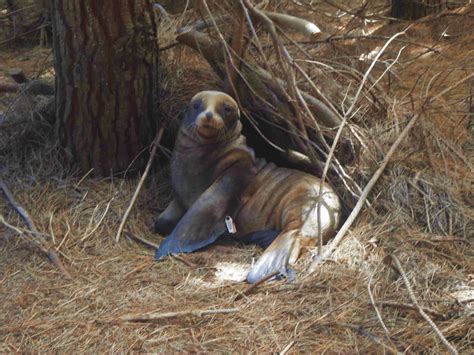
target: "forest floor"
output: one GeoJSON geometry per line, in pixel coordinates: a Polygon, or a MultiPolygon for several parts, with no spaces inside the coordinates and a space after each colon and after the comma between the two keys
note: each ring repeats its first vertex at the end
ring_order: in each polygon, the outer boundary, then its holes
{"type": "MultiPolygon", "coordinates": [[[[391,256],[395,255],[402,265],[417,301],[448,342],[462,353],[472,353],[474,340],[474,238],[473,139],[474,7],[470,6],[414,23],[400,41],[391,43],[385,59],[399,58],[391,70],[391,79],[380,82],[391,109],[364,122],[365,127],[376,139],[374,145],[386,152],[417,107],[431,94],[437,104],[427,109],[394,158],[370,198],[373,207],[363,212],[330,260],[308,276],[309,252],[295,267],[298,276],[295,282],[270,281],[251,289],[243,280],[251,262],[262,252],[258,248],[231,242],[222,242],[204,251],[154,262],[152,250],[124,236],[118,244],[114,241],[118,226],[138,183],[138,179],[109,178],[100,180],[71,174],[62,166],[51,132],[31,132],[27,126],[13,132],[0,128],[0,167],[3,180],[57,252],[73,278],[67,278],[51,265],[45,256],[11,228],[0,224],[0,352],[210,352],[355,353],[408,352],[445,353],[448,348],[418,310],[391,256]]],[[[125,228],[136,235],[157,243],[162,239],[151,231],[152,218],[166,205],[170,192],[164,159],[160,159],[154,173],[148,178],[125,228]]],[[[9,81],[8,72],[13,68],[22,68],[27,75],[52,81],[54,73],[52,50],[43,48],[0,50],[0,81],[9,81]]],[[[161,105],[171,116],[181,109],[192,94],[212,84],[210,71],[187,51],[188,61],[174,68],[172,80],[179,89],[179,99],[161,105]]],[[[373,39],[323,43],[318,49],[320,56],[332,56],[337,50],[353,57],[367,58],[391,36],[407,27],[406,23],[384,24],[369,34],[373,39]]],[[[0,125],[11,115],[25,116],[32,104],[31,99],[9,94],[0,96],[0,125]]],[[[354,176],[364,185],[383,157],[383,153],[375,161],[362,157],[354,176]]],[[[23,230],[23,223],[2,199],[0,214],[7,223],[23,230]]],[[[336,33],[329,16],[315,22],[325,31],[336,33]]],[[[164,55],[173,66],[182,55],[177,48],[164,55]]]]}

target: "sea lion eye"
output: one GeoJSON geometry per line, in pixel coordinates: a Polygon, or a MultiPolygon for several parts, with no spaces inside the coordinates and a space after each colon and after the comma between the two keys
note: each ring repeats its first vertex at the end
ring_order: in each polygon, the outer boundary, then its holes
{"type": "Polygon", "coordinates": [[[227,113],[229,113],[233,111],[231,107],[226,105],[224,107],[224,111],[227,113]]]}
{"type": "Polygon", "coordinates": [[[198,101],[194,103],[193,106],[194,109],[198,109],[200,106],[200,102],[198,101]]]}

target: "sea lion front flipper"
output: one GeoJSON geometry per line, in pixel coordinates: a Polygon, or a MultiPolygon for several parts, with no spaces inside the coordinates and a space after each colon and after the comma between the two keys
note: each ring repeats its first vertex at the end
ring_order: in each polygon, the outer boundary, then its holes
{"type": "Polygon", "coordinates": [[[178,222],[180,218],[185,214],[185,210],[177,200],[174,197],[165,210],[155,219],[154,224],[154,231],[162,235],[166,235],[172,232],[172,231],[178,222]]]}
{"type": "Polygon", "coordinates": [[[249,233],[242,237],[239,237],[239,241],[245,244],[255,244],[259,246],[264,249],[268,248],[271,244],[277,237],[280,233],[280,231],[269,229],[267,230],[262,230],[249,233]]]}
{"type": "Polygon", "coordinates": [[[265,251],[251,268],[246,279],[250,283],[254,283],[262,279],[267,276],[277,272],[281,275],[287,276],[290,279],[294,278],[294,272],[288,268],[288,263],[293,260],[296,259],[295,254],[299,253],[299,243],[296,237],[296,230],[281,233],[265,251]]]}
{"type": "Polygon", "coordinates": [[[159,246],[155,253],[155,259],[159,260],[170,254],[185,253],[189,253],[204,247],[214,242],[220,236],[225,233],[226,229],[224,220],[225,215],[217,217],[218,212],[216,207],[208,201],[199,199],[186,213],[174,229],[159,246]],[[217,218],[208,218],[215,216],[217,218]]]}
{"type": "Polygon", "coordinates": [[[242,192],[250,177],[249,173],[250,169],[243,169],[238,163],[234,168],[227,171],[224,175],[219,178],[204,192],[184,215],[172,232],[161,244],[155,253],[155,259],[159,260],[165,256],[174,253],[188,253],[204,247],[212,243],[220,236],[226,232],[225,217],[229,215],[233,217],[240,204],[240,200],[242,192]]]}

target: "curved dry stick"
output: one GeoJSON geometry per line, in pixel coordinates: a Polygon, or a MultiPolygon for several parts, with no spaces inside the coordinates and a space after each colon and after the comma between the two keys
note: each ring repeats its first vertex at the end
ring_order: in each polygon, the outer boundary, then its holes
{"type": "Polygon", "coordinates": [[[238,17],[235,21],[233,31],[234,34],[232,38],[230,56],[229,60],[232,65],[226,70],[228,71],[227,86],[225,91],[231,93],[234,97],[238,97],[237,89],[238,75],[239,74],[238,70],[240,67],[243,48],[244,37],[245,29],[245,15],[242,9],[239,9],[238,17]]]}
{"type": "Polygon", "coordinates": [[[160,313],[156,312],[152,312],[139,314],[123,315],[116,319],[113,319],[109,321],[105,320],[104,322],[156,322],[168,319],[182,317],[201,317],[209,315],[237,313],[241,310],[238,308],[228,308],[226,309],[220,309],[198,310],[183,311],[171,312],[160,313]]]}
{"type": "Polygon", "coordinates": [[[15,211],[23,220],[29,229],[34,232],[38,232],[37,231],[36,227],[29,214],[22,206],[17,203],[13,195],[6,185],[5,184],[1,178],[0,180],[0,189],[3,193],[6,198],[7,201],[10,205],[15,211]]]}
{"type": "MultiPolygon", "coordinates": [[[[219,48],[215,46],[207,35],[198,31],[193,30],[189,30],[179,34],[176,38],[178,42],[186,45],[199,52],[210,65],[219,77],[224,77],[224,72],[220,64],[222,60],[219,56],[222,52],[219,48]]],[[[317,118],[321,120],[324,125],[331,128],[335,128],[340,124],[341,120],[333,110],[325,103],[311,95],[305,92],[300,93],[314,112],[317,118]]],[[[247,63],[243,63],[254,73],[260,78],[265,85],[270,85],[273,89],[277,91],[278,95],[284,96],[283,92],[284,88],[284,80],[277,78],[261,67],[256,68],[252,67],[247,63]],[[272,81],[276,81],[274,86],[271,83],[272,81]]],[[[246,82],[244,71],[240,74],[246,82]]]]}
{"type": "Polygon", "coordinates": [[[402,267],[400,262],[395,255],[390,255],[390,256],[394,263],[396,268],[402,277],[407,289],[409,296],[413,303],[416,307],[419,313],[426,321],[431,327],[435,333],[445,345],[449,350],[452,354],[458,354],[457,349],[449,342],[436,325],[426,313],[419,304],[416,298],[410,283],[407,277],[405,272],[402,267]]]}
{"type": "Polygon", "coordinates": [[[358,216],[370,192],[377,182],[388,163],[400,144],[414,125],[420,116],[420,114],[415,114],[411,119],[394,143],[393,143],[379,167],[376,171],[363,190],[359,199],[355,207],[326,250],[322,253],[316,256],[309,268],[307,275],[308,275],[314,272],[319,264],[328,258],[334,251],[345,236],[347,232],[358,216]]]}
{"type": "MultiPolygon", "coordinates": [[[[224,59],[220,56],[223,52],[218,46],[214,45],[209,36],[198,31],[190,30],[178,35],[175,40],[192,48],[200,53],[219,77],[224,77],[225,71],[221,65],[224,59]]],[[[259,97],[258,93],[254,92],[247,79],[248,73],[254,73],[265,87],[269,87],[279,96],[285,97],[284,81],[276,77],[266,70],[261,67],[254,67],[242,60],[243,68],[239,72],[240,76],[254,94],[259,97]]],[[[324,102],[302,91],[299,92],[308,105],[304,105],[306,110],[309,111],[308,104],[319,119],[326,125],[332,128],[339,126],[341,121],[336,113],[324,102]]],[[[338,173],[349,192],[358,199],[362,190],[354,180],[349,177],[342,167],[339,162],[335,158],[338,173]],[[357,194],[353,189],[357,189],[357,194]]],[[[254,123],[250,121],[260,136],[269,144],[281,152],[285,151],[278,147],[272,142],[268,140],[254,123]]],[[[309,159],[321,173],[323,163],[314,159],[309,159]]],[[[324,139],[320,142],[329,150],[330,148],[324,139]]],[[[256,35],[250,22],[249,25],[254,36],[256,35]]],[[[247,9],[241,1],[245,14],[247,9]]],[[[250,16],[246,15],[247,21],[251,21],[250,16]]]]}
{"type": "Polygon", "coordinates": [[[296,78],[290,66],[293,61],[277,33],[273,21],[262,11],[256,8],[247,0],[243,0],[245,5],[247,8],[257,20],[263,24],[269,33],[273,41],[277,56],[278,61],[287,78],[287,81],[290,99],[288,103],[296,116],[296,120],[299,127],[298,127],[307,145],[308,137],[307,130],[297,106],[296,107],[297,97],[296,78]],[[285,57],[286,62],[282,61],[282,57],[285,57]]]}
{"type": "MultiPolygon", "coordinates": [[[[346,123],[351,116],[350,115],[354,109],[357,102],[360,94],[372,70],[380,57],[385,51],[385,50],[394,39],[399,36],[405,33],[405,30],[392,36],[385,44],[374,59],[364,75],[363,79],[360,84],[352,103],[348,110],[345,113],[337,132],[326,161],[320,183],[318,196],[322,196],[323,185],[327,175],[330,165],[333,156],[337,145],[341,136],[343,129],[346,123]]],[[[318,238],[319,240],[318,249],[319,256],[322,252],[322,237],[319,229],[318,232],[318,238]]],[[[320,208],[320,204],[318,204],[318,220],[319,222],[320,208]]],[[[320,224],[318,222],[318,227],[320,224]]]]}
{"type": "Polygon", "coordinates": [[[234,301],[236,301],[249,294],[259,286],[279,274],[279,272],[274,272],[262,278],[255,283],[251,285],[245,290],[241,293],[238,294],[234,299],[234,301]]]}
{"type": "Polygon", "coordinates": [[[372,280],[381,262],[374,268],[374,269],[370,276],[368,281],[367,290],[369,295],[370,303],[373,307],[376,313],[377,318],[383,329],[388,340],[390,340],[390,333],[387,327],[384,322],[380,312],[376,304],[371,288],[372,280]]]}
{"type": "Polygon", "coordinates": [[[133,207],[141,189],[150,169],[158,146],[161,140],[164,130],[164,125],[162,125],[157,134],[152,144],[153,145],[147,165],[143,174],[128,206],[125,212],[116,235],[115,240],[118,243],[127,219],[133,207]]]}
{"type": "Polygon", "coordinates": [[[38,238],[31,235],[32,234],[37,236],[39,233],[37,229],[28,212],[20,205],[16,201],[12,193],[5,184],[1,178],[0,181],[0,189],[3,193],[8,203],[23,220],[31,233],[27,234],[21,230],[9,224],[4,220],[2,216],[0,221],[6,226],[20,234],[24,236],[35,245],[44,253],[45,253],[52,264],[62,273],[68,278],[71,279],[71,276],[60,260],[56,252],[49,247],[43,240],[38,238]]]}

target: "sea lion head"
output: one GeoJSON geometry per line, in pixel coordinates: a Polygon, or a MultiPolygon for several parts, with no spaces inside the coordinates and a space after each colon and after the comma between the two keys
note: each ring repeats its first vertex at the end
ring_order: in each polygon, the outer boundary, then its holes
{"type": "Polygon", "coordinates": [[[239,123],[240,112],[236,101],[230,96],[222,92],[216,91],[202,91],[195,95],[191,100],[181,126],[192,139],[204,143],[213,143],[222,141],[229,137],[229,135],[240,134],[240,121],[239,123]]]}

